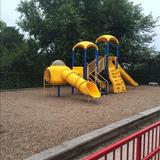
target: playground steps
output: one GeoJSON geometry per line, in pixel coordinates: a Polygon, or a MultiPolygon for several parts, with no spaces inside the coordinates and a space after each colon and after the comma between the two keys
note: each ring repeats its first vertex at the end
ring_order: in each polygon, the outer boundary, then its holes
{"type": "Polygon", "coordinates": [[[106,94],[107,92],[107,83],[105,78],[98,74],[100,73],[105,69],[105,65],[104,60],[105,58],[103,56],[99,56],[98,59],[98,73],[97,78],[95,78],[94,74],[96,71],[96,60],[94,60],[87,65],[88,69],[89,77],[88,77],[89,79],[93,78],[94,80],[97,79],[96,83],[97,83],[99,89],[102,94],[106,94]],[[103,80],[100,80],[98,77],[100,76],[103,80]]]}
{"type": "Polygon", "coordinates": [[[98,83],[101,89],[105,89],[106,88],[106,84],[105,81],[103,81],[99,79],[98,78],[98,83]]]}
{"type": "Polygon", "coordinates": [[[89,72],[88,80],[93,81],[91,82],[96,83],[98,88],[101,93],[101,94],[105,94],[108,93],[108,82],[104,77],[97,73],[97,76],[96,76],[93,74],[89,72]]]}
{"type": "Polygon", "coordinates": [[[114,93],[121,93],[126,92],[126,87],[124,82],[122,78],[121,79],[121,74],[119,69],[116,69],[115,65],[113,64],[112,59],[109,59],[109,64],[108,69],[109,73],[109,77],[113,85],[113,89],[114,93]]]}
{"type": "Polygon", "coordinates": [[[107,86],[106,82],[99,79],[98,78],[98,82],[97,80],[99,91],[100,91],[102,95],[107,93],[107,86]]]}

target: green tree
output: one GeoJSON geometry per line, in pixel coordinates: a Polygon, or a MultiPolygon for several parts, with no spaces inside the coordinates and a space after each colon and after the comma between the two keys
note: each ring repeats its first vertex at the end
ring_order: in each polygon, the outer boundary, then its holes
{"type": "Polygon", "coordinates": [[[34,37],[34,39],[39,41],[41,46],[44,50],[52,44],[51,56],[52,60],[59,58],[64,60],[70,63],[71,60],[69,52],[71,52],[71,47],[77,42],[81,40],[88,40],[95,41],[96,37],[97,37],[103,34],[111,34],[115,36],[120,40],[121,44],[121,62],[130,62],[134,66],[142,61],[143,58],[150,55],[151,50],[148,44],[152,42],[154,36],[153,31],[156,25],[156,20],[154,20],[151,14],[145,16],[142,12],[142,9],[140,5],[135,5],[131,2],[127,0],[59,0],[30,0],[28,1],[24,0],[19,5],[18,10],[21,14],[19,24],[21,28],[25,31],[29,33],[29,35],[34,37]]]}
{"type": "Polygon", "coordinates": [[[10,68],[11,70],[11,64],[14,58],[17,53],[18,48],[24,45],[23,35],[20,34],[18,30],[13,27],[8,27],[4,22],[0,21],[0,58],[1,68],[0,66],[1,71],[3,71],[10,68]]]}
{"type": "MultiPolygon", "coordinates": [[[[0,30],[1,30],[0,35],[0,64],[1,64],[0,68],[1,72],[42,72],[45,66],[41,67],[43,63],[41,62],[39,63],[40,60],[38,59],[41,59],[42,55],[37,53],[37,52],[39,48],[39,43],[32,39],[24,40],[24,36],[18,32],[20,31],[14,27],[8,27],[4,22],[0,21],[1,25],[2,23],[0,30]]],[[[46,57],[43,56],[44,61],[46,57]]]]}
{"type": "Polygon", "coordinates": [[[0,21],[0,32],[4,31],[2,30],[5,29],[7,27],[6,23],[2,21],[0,21]]]}
{"type": "Polygon", "coordinates": [[[19,24],[23,30],[29,32],[30,36],[32,37],[39,42],[43,52],[45,51],[46,55],[46,56],[51,58],[49,61],[59,58],[65,59],[68,58],[69,53],[71,49],[71,46],[79,39],[81,27],[81,23],[82,19],[79,15],[79,13],[77,9],[74,5],[74,1],[64,1],[66,0],[58,1],[59,0],[53,1],[48,1],[50,0],[44,1],[42,0],[38,1],[33,0],[29,1],[24,1],[19,5],[18,10],[21,14],[21,19],[19,22],[19,24]]]}

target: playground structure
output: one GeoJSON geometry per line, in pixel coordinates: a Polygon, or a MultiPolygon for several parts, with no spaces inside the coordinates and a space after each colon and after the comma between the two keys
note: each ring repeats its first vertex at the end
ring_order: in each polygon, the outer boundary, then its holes
{"type": "Polygon", "coordinates": [[[93,98],[100,98],[102,94],[107,94],[109,90],[109,85],[108,81],[110,80],[113,86],[113,92],[116,93],[121,93],[126,92],[126,86],[124,82],[124,80],[134,87],[138,86],[138,82],[137,84],[123,69],[118,63],[119,51],[119,43],[118,39],[111,35],[103,35],[96,39],[96,43],[100,42],[104,42],[105,44],[105,51],[104,56],[99,56],[99,49],[97,45],[89,41],[83,41],[76,44],[72,49],[72,69],[66,66],[64,62],[62,61],[56,61],[52,63],[52,65],[45,69],[44,74],[44,90],[45,92],[46,85],[50,84],[54,86],[57,86],[57,96],[60,96],[60,87],[63,85],[70,84],[72,87],[72,95],[74,92],[74,88],[78,89],[80,92],[93,98]],[[84,61],[83,66],[75,66],[75,51],[78,47],[79,48],[83,49],[84,53],[84,61]],[[87,63],[87,49],[89,49],[90,48],[94,48],[94,53],[95,59],[89,63],[87,63]],[[110,43],[112,43],[116,44],[116,56],[109,56],[109,53],[110,43]],[[101,75],[102,71],[106,72],[105,73],[105,76],[101,75]]]}

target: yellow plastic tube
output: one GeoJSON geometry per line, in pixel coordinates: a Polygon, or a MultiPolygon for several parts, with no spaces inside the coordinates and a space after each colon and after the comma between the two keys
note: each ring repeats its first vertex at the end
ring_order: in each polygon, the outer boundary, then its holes
{"type": "Polygon", "coordinates": [[[44,79],[49,83],[55,85],[63,85],[67,83],[68,83],[72,86],[76,88],[82,93],[86,95],[91,96],[93,98],[100,98],[101,96],[101,95],[97,87],[93,82],[89,81],[86,80],[81,77],[72,71],[69,67],[65,66],[51,66],[47,68],[44,73],[44,79]]]}

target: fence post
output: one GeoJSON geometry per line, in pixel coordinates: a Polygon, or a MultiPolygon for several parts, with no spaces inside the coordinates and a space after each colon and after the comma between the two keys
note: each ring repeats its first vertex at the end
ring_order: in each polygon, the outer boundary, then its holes
{"type": "Polygon", "coordinates": [[[17,74],[17,89],[19,89],[19,72],[17,72],[16,76],[17,74]]]}
{"type": "Polygon", "coordinates": [[[137,140],[136,153],[136,160],[141,160],[141,141],[142,139],[140,135],[138,138],[137,136],[137,140]]]}

